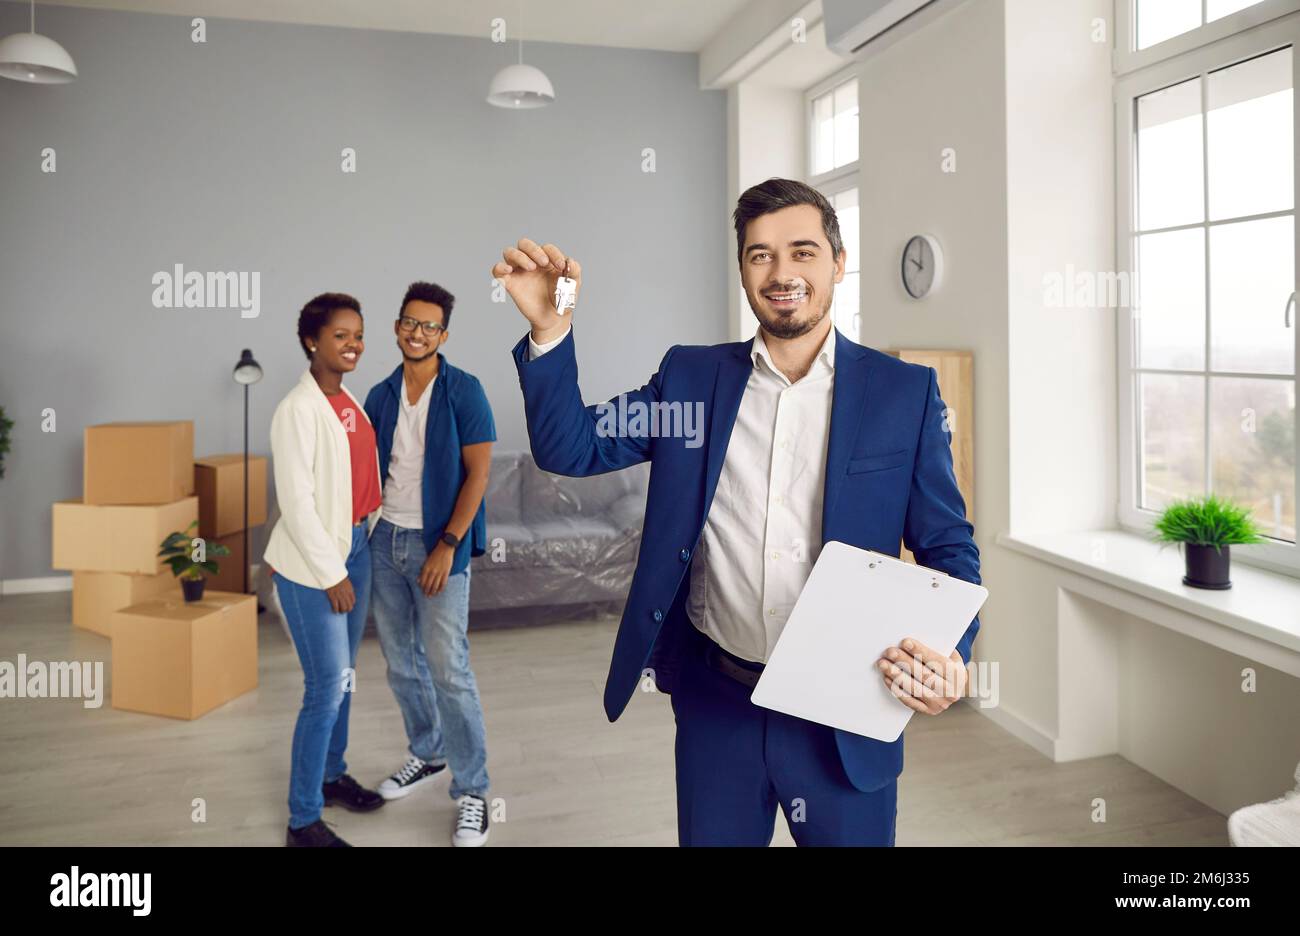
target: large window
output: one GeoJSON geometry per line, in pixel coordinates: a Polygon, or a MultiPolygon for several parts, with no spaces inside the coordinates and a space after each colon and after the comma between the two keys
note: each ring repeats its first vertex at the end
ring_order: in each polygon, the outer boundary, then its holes
{"type": "Polygon", "coordinates": [[[1262,0],[1137,0],[1136,13],[1136,48],[1144,49],[1164,41],[1258,4],[1262,0]]]}
{"type": "MultiPolygon", "coordinates": [[[[1133,271],[1137,294],[1121,331],[1122,523],[1146,530],[1154,514],[1172,499],[1212,492],[1250,507],[1271,543],[1244,551],[1246,559],[1300,573],[1296,544],[1296,325],[1293,306],[1296,285],[1295,46],[1300,38],[1300,13],[1168,58],[1119,80],[1119,269],[1133,271]]],[[[1205,14],[1227,16],[1226,3],[1198,1],[1188,29],[1202,28],[1205,14]]],[[[1137,0],[1140,40],[1143,7],[1152,0],[1137,0]]]]}
{"type": "Polygon", "coordinates": [[[857,78],[842,74],[807,91],[807,114],[809,131],[808,182],[825,194],[836,211],[847,257],[844,280],[836,286],[831,313],[836,328],[855,341],[860,341],[858,164],[859,136],[857,78]]]}

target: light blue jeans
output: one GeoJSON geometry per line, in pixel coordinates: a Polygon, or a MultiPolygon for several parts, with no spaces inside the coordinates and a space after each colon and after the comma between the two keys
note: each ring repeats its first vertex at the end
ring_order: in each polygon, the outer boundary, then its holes
{"type": "Polygon", "coordinates": [[[450,795],[454,799],[468,793],[485,797],[489,788],[484,721],[478,689],[469,659],[468,620],[470,569],[450,576],[442,592],[426,598],[419,584],[420,571],[427,557],[421,530],[398,527],[383,519],[377,524],[370,543],[373,566],[372,604],[382,649],[387,663],[387,678],[403,716],[411,754],[433,764],[448,763],[451,771],[450,795]]]}
{"type": "Polygon", "coordinates": [[[320,819],[323,803],[322,783],[336,780],[346,772],[344,753],[347,747],[350,702],[356,682],[354,674],[357,652],[367,617],[372,568],[367,537],[367,524],[352,527],[352,546],[345,566],[355,594],[354,610],[345,614],[333,612],[326,590],[296,584],[277,573],[272,577],[304,673],[304,697],[293,734],[289,802],[291,828],[299,829],[320,819]]]}

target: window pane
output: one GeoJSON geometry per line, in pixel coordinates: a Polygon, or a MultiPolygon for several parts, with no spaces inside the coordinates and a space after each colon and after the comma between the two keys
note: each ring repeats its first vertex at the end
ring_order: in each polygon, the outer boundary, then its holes
{"type": "Polygon", "coordinates": [[[1294,316],[1291,329],[1286,327],[1284,312],[1294,286],[1294,219],[1290,215],[1277,218],[1215,226],[1210,229],[1211,361],[1214,370],[1286,374],[1294,373],[1294,316]]]}
{"type": "Polygon", "coordinates": [[[1201,0],[1137,0],[1137,49],[1143,49],[1172,37],[1201,26],[1201,0]]]}
{"type": "Polygon", "coordinates": [[[1292,542],[1296,540],[1295,485],[1295,387],[1293,381],[1237,378],[1211,378],[1212,488],[1216,494],[1229,497],[1252,510],[1256,521],[1269,536],[1292,542]]]}
{"type": "Polygon", "coordinates": [[[1136,334],[1139,367],[1203,370],[1205,337],[1204,229],[1199,228],[1137,237],[1138,265],[1137,307],[1134,312],[1137,326],[1136,334]]]}
{"type": "Polygon", "coordinates": [[[1140,374],[1138,383],[1142,423],[1141,436],[1142,470],[1141,507],[1159,510],[1173,499],[1202,494],[1204,490],[1204,378],[1195,376],[1140,374]]]}
{"type": "Polygon", "coordinates": [[[857,80],[853,79],[834,89],[834,167],[838,168],[852,162],[858,158],[858,87],[857,80]]]}
{"type": "Polygon", "coordinates": [[[857,272],[860,267],[858,189],[853,188],[837,193],[832,200],[837,216],[846,254],[845,273],[857,272]]]}
{"type": "Polygon", "coordinates": [[[832,111],[832,94],[829,92],[813,100],[813,175],[829,171],[833,168],[834,144],[834,123],[832,111]]]}
{"type": "Polygon", "coordinates": [[[1261,2],[1261,0],[1207,0],[1207,22],[1213,21],[1261,2]]]}
{"type": "Polygon", "coordinates": [[[1140,230],[1150,230],[1204,221],[1204,197],[1201,96],[1198,78],[1140,97],[1137,104],[1138,142],[1138,226],[1140,230]]]}
{"type": "Polygon", "coordinates": [[[832,309],[833,322],[836,328],[855,342],[861,341],[859,293],[859,273],[846,274],[842,282],[835,285],[832,309]]]}
{"type": "Polygon", "coordinates": [[[1215,220],[1289,209],[1293,207],[1292,51],[1288,48],[1209,74],[1208,95],[1209,202],[1211,219],[1215,220]]]}

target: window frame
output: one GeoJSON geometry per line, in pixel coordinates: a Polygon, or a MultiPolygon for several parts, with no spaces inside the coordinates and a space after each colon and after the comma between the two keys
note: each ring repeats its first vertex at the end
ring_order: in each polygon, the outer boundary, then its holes
{"type": "MultiPolygon", "coordinates": [[[[1115,45],[1113,59],[1114,74],[1118,76],[1128,74],[1234,36],[1239,33],[1300,11],[1300,0],[1266,0],[1143,49],[1136,49],[1137,31],[1137,5],[1142,0],[1115,0],[1115,45]]],[[[1208,0],[1201,0],[1202,20],[1206,15],[1208,0]]]]}
{"type": "MultiPolygon", "coordinates": [[[[860,66],[853,64],[820,81],[804,92],[805,161],[804,176],[806,183],[816,189],[829,199],[847,190],[857,189],[859,196],[859,235],[856,241],[859,246],[858,269],[859,285],[861,281],[861,201],[862,189],[860,175],[862,126],[859,118],[859,158],[824,173],[813,174],[812,169],[815,164],[816,131],[813,102],[826,93],[850,81],[858,80],[859,102],[859,116],[861,112],[861,91],[860,66]]],[[[846,336],[855,341],[861,341],[861,297],[859,293],[858,325],[856,334],[846,336]]]]}
{"type": "MultiPolygon", "coordinates": [[[[1116,270],[1135,272],[1137,151],[1136,124],[1137,101],[1142,96],[1290,46],[1292,50],[1294,186],[1292,217],[1295,233],[1295,277],[1300,280],[1300,205],[1294,203],[1300,200],[1300,11],[1300,3],[1286,2],[1294,9],[1288,16],[1271,16],[1264,25],[1195,44],[1179,55],[1169,55],[1115,81],[1116,157],[1116,270]]],[[[1139,427],[1137,381],[1143,370],[1163,370],[1159,368],[1140,369],[1137,359],[1136,324],[1131,307],[1121,307],[1117,316],[1117,366],[1119,418],[1119,500],[1116,517],[1121,528],[1147,534],[1158,512],[1140,507],[1142,456],[1138,435],[1139,427]]],[[[1300,578],[1300,545],[1274,542],[1237,548],[1234,553],[1240,561],[1300,578]]],[[[1292,314],[1291,325],[1296,354],[1291,383],[1300,392],[1300,324],[1292,314]]],[[[1209,305],[1207,264],[1207,343],[1203,369],[1207,382],[1213,369],[1208,335],[1213,310],[1209,305]]],[[[1300,501],[1300,424],[1295,431],[1296,500],[1300,501]]],[[[1205,449],[1207,471],[1212,441],[1209,426],[1211,415],[1207,405],[1205,449]]],[[[1230,23],[1256,8],[1248,8],[1213,24],[1230,23]]],[[[1221,223],[1205,218],[1206,238],[1211,227],[1221,223]]],[[[1116,0],[1134,11],[1133,0],[1116,0]]],[[[1300,394],[1297,394],[1297,423],[1300,423],[1300,394]]],[[[1202,81],[1202,113],[1205,106],[1205,89],[1202,81]]],[[[1173,39],[1145,51],[1159,50],[1173,39]]],[[[1259,7],[1277,8],[1268,0],[1259,7]]],[[[1209,141],[1202,135],[1203,154],[1209,141]]],[[[1203,161],[1203,173],[1210,171],[1203,161]]]]}

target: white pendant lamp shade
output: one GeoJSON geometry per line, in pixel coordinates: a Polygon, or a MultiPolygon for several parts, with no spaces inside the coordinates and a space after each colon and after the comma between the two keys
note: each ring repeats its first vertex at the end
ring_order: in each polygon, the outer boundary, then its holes
{"type": "Polygon", "coordinates": [[[76,67],[71,56],[60,44],[45,36],[36,33],[34,26],[34,0],[31,2],[31,30],[27,33],[16,33],[0,39],[0,77],[40,84],[57,84],[70,82],[77,77],[76,67]]]}
{"type": "Polygon", "coordinates": [[[532,66],[523,64],[512,64],[499,71],[491,81],[487,101],[494,106],[516,109],[543,107],[555,100],[555,94],[550,81],[542,71],[532,66]]]}

